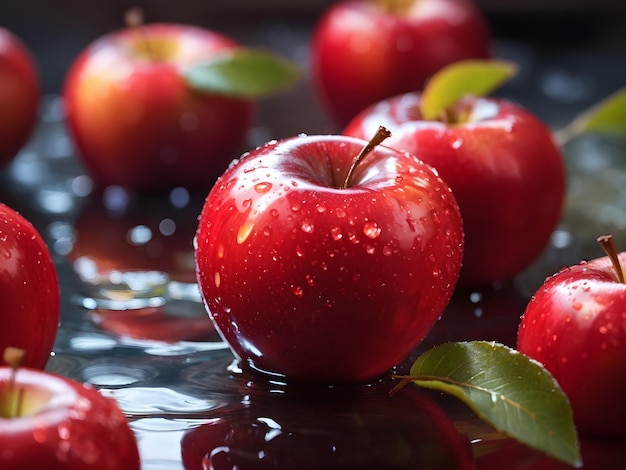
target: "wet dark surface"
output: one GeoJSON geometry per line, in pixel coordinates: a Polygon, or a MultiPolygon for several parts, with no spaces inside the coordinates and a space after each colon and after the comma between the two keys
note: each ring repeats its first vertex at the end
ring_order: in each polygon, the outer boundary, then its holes
{"type": "MultiPolygon", "coordinates": [[[[341,421],[344,403],[380,434],[381,422],[371,412],[392,385],[385,382],[351,390],[323,389],[322,398],[313,400],[304,388],[270,381],[238,369],[229,350],[215,332],[199,299],[193,276],[192,238],[202,201],[191,199],[181,190],[157,202],[111,189],[104,194],[93,192],[65,131],[62,104],[57,91],[48,91],[43,99],[40,123],[32,139],[11,165],[0,172],[0,200],[20,211],[35,224],[49,244],[58,267],[62,294],[62,322],[48,370],[99,386],[103,394],[114,397],[129,418],[138,439],[144,470],[183,469],[183,453],[195,466],[211,449],[211,439],[247,435],[244,447],[260,459],[277,464],[291,446],[269,442],[277,436],[292,436],[293,445],[358,448],[367,444],[347,437],[358,435],[351,423],[341,421]],[[307,426],[295,425],[292,415],[305,414],[307,426]],[[316,429],[323,430],[324,441],[314,438],[316,429]],[[325,411],[311,414],[310,409],[319,406],[325,411]],[[181,443],[193,441],[197,440],[185,451],[181,443]],[[337,419],[343,424],[327,426],[337,419]]],[[[519,319],[528,298],[546,277],[563,266],[602,255],[594,240],[602,233],[613,232],[618,246],[626,247],[626,141],[586,135],[571,142],[564,148],[569,179],[569,192],[563,220],[542,257],[516,279],[479,291],[458,291],[444,315],[414,355],[443,341],[481,339],[513,345],[519,319]]],[[[508,38],[496,41],[497,56],[520,62],[522,74],[498,92],[529,108],[557,130],[583,109],[626,84],[626,57],[620,48],[544,46],[508,38]]],[[[503,460],[509,468],[562,468],[556,464],[491,430],[456,401],[431,392],[419,392],[419,410],[429,409],[431,401],[454,425],[477,458],[477,468],[499,468],[503,460]]],[[[333,131],[305,80],[293,90],[261,102],[257,125],[250,134],[249,147],[302,132],[313,134],[333,131]]],[[[247,39],[274,47],[306,67],[310,21],[282,22],[276,19],[260,22],[247,39]]],[[[626,457],[623,443],[584,443],[583,452],[611,458],[589,468],[617,468],[626,457]]],[[[389,404],[393,418],[409,442],[423,432],[411,416],[403,416],[389,404]]],[[[398,450],[393,443],[385,443],[379,450],[390,455],[398,450]]],[[[320,451],[310,461],[324,463],[326,456],[320,451]]],[[[413,468],[409,460],[392,468],[413,468]]],[[[237,456],[223,455],[225,464],[237,456]]]]}

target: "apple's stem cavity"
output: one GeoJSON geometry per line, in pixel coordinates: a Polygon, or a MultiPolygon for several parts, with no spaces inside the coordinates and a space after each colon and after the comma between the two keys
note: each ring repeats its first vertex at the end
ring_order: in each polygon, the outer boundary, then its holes
{"type": "Polygon", "coordinates": [[[390,14],[402,16],[408,13],[415,2],[415,0],[373,0],[379,7],[385,11],[390,14]]]}
{"type": "Polygon", "coordinates": [[[383,126],[380,126],[375,134],[372,138],[362,149],[353,162],[349,170],[348,171],[342,187],[345,189],[350,187],[351,180],[354,172],[356,168],[365,157],[378,145],[391,135],[391,132],[383,126]]]}
{"type": "Polygon", "coordinates": [[[8,346],[3,353],[3,359],[11,368],[11,373],[7,387],[5,396],[0,396],[0,416],[4,418],[12,418],[21,416],[22,412],[23,395],[24,389],[18,389],[16,381],[17,370],[21,367],[24,362],[26,355],[25,350],[8,346]]]}
{"type": "Polygon", "coordinates": [[[619,283],[626,283],[624,273],[619,259],[618,252],[615,245],[613,238],[611,234],[606,234],[598,237],[597,241],[608,256],[612,263],[618,279],[619,283]]]}
{"type": "Polygon", "coordinates": [[[143,55],[150,61],[156,61],[156,54],[149,40],[146,36],[145,32],[143,28],[144,22],[144,17],[143,10],[139,7],[134,7],[126,12],[124,17],[125,25],[136,30],[141,39],[140,43],[143,50],[143,55]]]}

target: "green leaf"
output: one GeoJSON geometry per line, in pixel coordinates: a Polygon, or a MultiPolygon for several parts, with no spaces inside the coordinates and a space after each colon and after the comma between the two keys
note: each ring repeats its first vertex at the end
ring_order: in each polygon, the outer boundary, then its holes
{"type": "Polygon", "coordinates": [[[411,380],[417,385],[451,394],[466,403],[477,415],[496,429],[525,444],[548,454],[571,465],[578,466],[582,464],[577,436],[569,401],[558,384],[542,365],[513,349],[497,343],[482,341],[443,344],[420,355],[411,367],[410,374],[405,380],[411,380]]]}
{"type": "Polygon", "coordinates": [[[619,135],[626,135],[626,86],[603,100],[589,110],[585,112],[576,119],[573,124],[578,132],[589,132],[619,135]]]}
{"type": "Polygon", "coordinates": [[[202,92],[252,99],[262,97],[282,90],[293,84],[300,76],[300,71],[296,65],[289,61],[274,54],[256,49],[240,48],[226,53],[220,54],[208,61],[189,67],[181,72],[190,87],[202,92]]]}
{"type": "Polygon", "coordinates": [[[439,119],[443,112],[463,97],[468,95],[481,96],[486,96],[514,76],[517,72],[518,66],[512,62],[493,60],[462,60],[451,64],[441,69],[430,78],[423,91],[420,104],[421,117],[427,120],[439,119]]]}

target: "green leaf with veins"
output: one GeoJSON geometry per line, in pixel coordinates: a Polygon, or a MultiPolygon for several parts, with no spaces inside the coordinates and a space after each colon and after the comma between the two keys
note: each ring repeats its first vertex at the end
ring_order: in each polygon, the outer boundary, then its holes
{"type": "Polygon", "coordinates": [[[292,62],[275,54],[261,50],[242,47],[234,50],[219,54],[209,60],[184,69],[181,73],[190,87],[201,92],[251,99],[258,98],[283,90],[292,85],[298,80],[301,74],[299,68],[292,62]]]}
{"type": "Polygon", "coordinates": [[[511,62],[498,60],[471,60],[458,61],[442,68],[429,79],[422,93],[420,104],[421,117],[427,120],[435,120],[440,118],[444,112],[465,96],[471,95],[476,96],[487,96],[504,83],[509,80],[516,74],[518,69],[517,65],[511,62]]]}
{"type": "Polygon", "coordinates": [[[458,398],[468,405],[479,417],[496,429],[525,444],[573,466],[582,465],[577,436],[569,401],[556,381],[542,365],[513,349],[497,343],[481,341],[442,344],[420,355],[411,367],[409,376],[404,377],[398,388],[410,381],[419,386],[447,393],[458,398]]]}

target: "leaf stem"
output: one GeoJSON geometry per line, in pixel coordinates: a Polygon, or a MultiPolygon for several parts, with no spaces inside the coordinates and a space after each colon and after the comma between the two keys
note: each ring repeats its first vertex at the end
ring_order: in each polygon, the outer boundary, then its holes
{"type": "Polygon", "coordinates": [[[140,42],[143,46],[144,52],[149,61],[157,61],[157,56],[148,39],[143,28],[144,22],[144,17],[143,10],[139,7],[133,7],[126,12],[124,16],[124,21],[127,26],[135,30],[140,38],[140,42]]]}
{"type": "Polygon", "coordinates": [[[13,418],[21,415],[24,389],[18,389],[16,378],[17,370],[23,365],[26,355],[26,351],[22,349],[11,347],[7,347],[3,353],[3,359],[11,368],[11,373],[7,388],[7,394],[4,401],[4,409],[2,415],[7,418],[13,418]]]}
{"type": "Polygon", "coordinates": [[[387,138],[391,136],[391,132],[383,126],[380,126],[375,134],[372,138],[362,149],[353,162],[347,174],[342,187],[344,189],[350,187],[351,180],[354,172],[356,168],[359,164],[373,149],[387,138]]]}
{"type": "Polygon", "coordinates": [[[597,240],[600,245],[611,261],[619,282],[623,284],[626,283],[624,274],[619,258],[618,252],[611,234],[607,234],[600,236],[597,240]]]}

